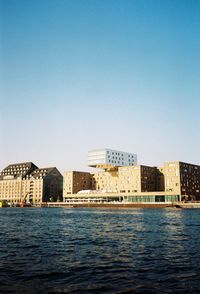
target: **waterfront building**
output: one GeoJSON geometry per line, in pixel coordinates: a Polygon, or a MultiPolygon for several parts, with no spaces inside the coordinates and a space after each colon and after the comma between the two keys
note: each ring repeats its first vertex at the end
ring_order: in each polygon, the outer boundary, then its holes
{"type": "Polygon", "coordinates": [[[121,166],[132,166],[137,164],[137,156],[136,154],[120,151],[104,148],[106,149],[102,149],[92,150],[88,152],[88,166],[97,168],[110,169],[121,166]]]}
{"type": "Polygon", "coordinates": [[[75,172],[65,172],[64,174],[63,197],[66,198],[71,194],[82,193],[80,194],[89,193],[101,193],[138,193],[145,192],[160,191],[157,178],[158,170],[156,167],[151,167],[142,165],[133,166],[119,167],[116,169],[107,170],[103,171],[99,171],[95,173],[75,172]]]}
{"type": "Polygon", "coordinates": [[[127,193],[132,192],[132,193],[141,192],[148,192],[157,190],[156,177],[156,168],[154,167],[145,166],[141,165],[135,166],[128,166],[120,167],[116,170],[103,171],[95,173],[91,175],[92,179],[92,190],[99,190],[107,192],[127,193]]]}
{"type": "Polygon", "coordinates": [[[0,200],[5,200],[12,203],[21,203],[26,197],[26,201],[32,203],[37,203],[46,202],[51,200],[53,201],[62,200],[62,184],[63,178],[59,171],[55,167],[49,168],[39,168],[31,162],[11,164],[4,169],[0,174],[0,200]]]}
{"type": "Polygon", "coordinates": [[[28,190],[27,190],[24,195],[22,191],[23,190],[22,179],[27,178],[25,177],[29,175],[38,167],[31,162],[25,162],[27,163],[11,164],[9,165],[5,168],[3,170],[0,174],[0,199],[2,200],[6,200],[8,201],[17,203],[18,201],[19,203],[23,196],[24,197],[28,190]]]}
{"type": "MultiPolygon", "coordinates": [[[[112,159],[108,155],[119,151],[115,151],[108,149],[100,149],[102,150],[91,151],[89,152],[88,161],[88,165],[93,167],[105,169],[95,173],[87,174],[88,179],[87,188],[79,186],[78,185],[75,193],[72,189],[69,189],[67,195],[65,192],[64,199],[67,200],[74,198],[80,199],[80,193],[82,198],[93,199],[103,199],[106,201],[110,201],[115,200],[127,202],[173,202],[187,200],[200,200],[200,166],[181,162],[172,162],[166,163],[161,167],[154,167],[142,165],[134,165],[136,161],[132,162],[128,161],[128,165],[124,166],[125,161],[121,162],[116,159],[116,162],[112,162],[112,159]]],[[[77,174],[75,180],[71,176],[69,187],[76,186],[75,181],[80,183],[82,179],[78,179],[79,175],[77,174]]],[[[65,184],[67,187],[67,177],[65,184]]]]}
{"type": "Polygon", "coordinates": [[[138,166],[130,167],[132,166],[124,167],[120,167],[118,171],[119,191],[121,193],[135,193],[157,191],[156,180],[156,170],[158,170],[154,167],[147,166],[141,165],[136,165],[138,166]]]}
{"type": "Polygon", "coordinates": [[[70,171],[69,172],[65,172],[63,178],[63,197],[64,197],[69,194],[72,194],[77,193],[82,190],[90,190],[91,188],[91,174],[88,172],[70,171]]]}
{"type": "Polygon", "coordinates": [[[59,171],[55,167],[47,168],[39,168],[31,162],[11,164],[4,168],[0,174],[0,201],[7,201],[13,203],[21,203],[23,199],[31,203],[37,203],[62,200],[62,193],[65,201],[70,201],[70,199],[93,199],[105,201],[142,202],[173,202],[187,200],[200,200],[200,166],[179,161],[164,163],[163,167],[154,167],[142,165],[136,165],[129,161],[127,166],[118,166],[114,163],[108,164],[101,159],[96,165],[99,169],[100,165],[104,170],[93,173],[74,171],[64,172],[64,186],[63,183],[63,178],[59,171]]]}
{"type": "Polygon", "coordinates": [[[119,192],[119,185],[118,174],[118,170],[112,170],[112,169],[110,170],[102,171],[91,174],[92,184],[92,185],[91,189],[94,190],[104,192],[119,192]]]}
{"type": "Polygon", "coordinates": [[[165,191],[168,192],[173,192],[179,195],[181,195],[181,199],[184,200],[200,200],[200,166],[183,162],[177,161],[178,162],[173,162],[165,163],[162,169],[163,175],[164,173],[165,185],[165,191]]]}

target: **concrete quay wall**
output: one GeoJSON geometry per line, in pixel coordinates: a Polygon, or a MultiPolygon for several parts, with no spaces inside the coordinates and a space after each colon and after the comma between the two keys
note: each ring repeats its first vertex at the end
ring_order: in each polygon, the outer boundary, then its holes
{"type": "Polygon", "coordinates": [[[123,203],[70,203],[60,202],[56,202],[54,203],[51,202],[40,205],[43,207],[56,207],[75,208],[106,208],[110,209],[110,208],[114,209],[127,208],[162,208],[173,207],[173,204],[167,203],[123,203]]]}

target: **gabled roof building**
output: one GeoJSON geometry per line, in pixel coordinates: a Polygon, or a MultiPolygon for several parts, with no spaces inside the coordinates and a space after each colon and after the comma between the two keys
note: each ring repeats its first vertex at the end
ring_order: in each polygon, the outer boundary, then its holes
{"type": "Polygon", "coordinates": [[[26,201],[32,203],[37,203],[46,202],[51,200],[53,201],[62,200],[62,192],[63,178],[61,174],[56,167],[46,168],[39,168],[31,162],[26,162],[24,163],[11,164],[4,169],[0,174],[0,200],[5,200],[12,203],[19,203],[26,198],[26,201]]]}

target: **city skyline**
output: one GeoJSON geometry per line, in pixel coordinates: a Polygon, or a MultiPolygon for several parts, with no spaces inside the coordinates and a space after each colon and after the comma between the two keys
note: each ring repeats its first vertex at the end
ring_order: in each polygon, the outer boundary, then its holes
{"type": "Polygon", "coordinates": [[[109,157],[105,158],[103,150],[98,150],[101,152],[93,152],[88,154],[88,158],[92,158],[91,164],[97,169],[92,173],[79,171],[67,171],[62,175],[56,167],[52,167],[38,168],[34,163],[30,162],[14,164],[13,163],[3,169],[0,173],[0,202],[5,201],[13,203],[20,203],[21,206],[26,205],[27,201],[32,204],[53,201],[53,202],[62,201],[70,201],[70,198],[80,198],[81,200],[84,195],[86,202],[88,197],[102,201],[102,197],[107,201],[112,200],[130,202],[170,202],[188,200],[200,200],[200,166],[189,163],[179,162],[171,162],[165,163],[160,167],[152,167],[144,165],[136,165],[131,161],[132,155],[117,151],[105,150],[109,157]],[[110,165],[109,163],[110,158],[117,158],[117,154],[124,158],[124,160],[116,164],[114,160],[110,165]],[[125,155],[128,155],[127,165],[123,165],[125,160],[125,155]],[[102,170],[97,170],[101,166],[102,170]]]}
{"type": "Polygon", "coordinates": [[[77,1],[1,1],[0,0],[0,40],[0,103],[0,138],[1,169],[13,162],[34,162],[39,166],[55,166],[62,172],[68,170],[87,170],[87,150],[101,148],[117,149],[138,154],[138,164],[161,166],[161,162],[180,161],[200,164],[199,152],[200,142],[198,131],[200,124],[199,110],[200,70],[199,50],[200,46],[200,1],[169,0],[163,1],[150,0],[130,1],[77,1]]]}

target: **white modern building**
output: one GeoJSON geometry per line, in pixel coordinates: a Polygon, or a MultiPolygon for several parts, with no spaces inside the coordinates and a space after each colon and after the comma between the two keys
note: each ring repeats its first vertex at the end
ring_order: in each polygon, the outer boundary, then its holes
{"type": "Polygon", "coordinates": [[[103,148],[105,149],[92,150],[88,152],[88,166],[93,167],[101,168],[125,166],[132,166],[137,165],[137,155],[132,153],[128,153],[126,152],[109,149],[103,148]]]}

